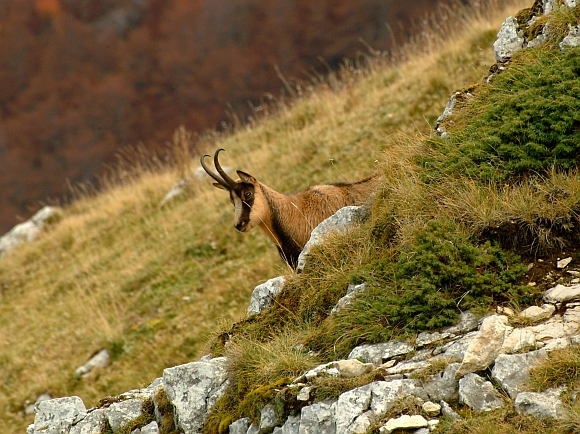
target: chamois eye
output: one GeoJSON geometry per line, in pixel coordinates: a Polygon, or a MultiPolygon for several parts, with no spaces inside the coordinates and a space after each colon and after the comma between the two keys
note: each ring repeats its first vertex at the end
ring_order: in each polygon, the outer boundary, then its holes
{"type": "Polygon", "coordinates": [[[251,199],[252,195],[253,194],[249,191],[246,191],[244,194],[244,198],[247,200],[251,199]]]}

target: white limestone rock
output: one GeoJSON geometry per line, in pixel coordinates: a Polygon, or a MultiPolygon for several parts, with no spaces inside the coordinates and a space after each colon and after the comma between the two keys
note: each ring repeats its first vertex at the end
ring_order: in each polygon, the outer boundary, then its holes
{"type": "Polygon", "coordinates": [[[246,417],[241,418],[243,419],[239,419],[234,422],[232,422],[228,428],[228,433],[231,434],[246,434],[248,431],[249,426],[250,428],[250,419],[246,417]]]}
{"type": "Polygon", "coordinates": [[[25,407],[24,413],[27,415],[32,415],[36,413],[37,412],[38,404],[43,401],[46,401],[52,399],[51,395],[47,393],[41,393],[37,398],[34,403],[30,404],[25,407]]]}
{"type": "Polygon", "coordinates": [[[524,350],[534,349],[538,346],[535,333],[531,330],[526,328],[515,328],[507,333],[507,334],[502,345],[501,352],[510,354],[511,353],[515,353],[524,350]]]}
{"type": "MultiPolygon", "coordinates": [[[[345,392],[339,396],[336,406],[336,428],[338,433],[350,433],[354,432],[354,426],[357,420],[362,414],[370,409],[372,394],[374,383],[373,383],[345,392]]],[[[362,426],[363,432],[367,427],[362,426]]],[[[360,421],[357,425],[361,425],[360,421]]]]}
{"type": "Polygon", "coordinates": [[[404,415],[397,418],[389,419],[386,424],[379,429],[379,434],[389,434],[398,429],[403,430],[416,429],[421,428],[428,427],[428,422],[423,416],[419,415],[404,415]]]}
{"type": "Polygon", "coordinates": [[[69,434],[101,434],[105,426],[107,410],[106,408],[96,408],[88,411],[86,416],[81,420],[72,426],[70,430],[69,434]]]}
{"type": "Polygon", "coordinates": [[[319,365],[312,369],[308,371],[304,374],[294,379],[293,384],[301,383],[305,381],[310,381],[319,375],[324,374],[326,375],[338,377],[340,374],[338,370],[335,366],[336,362],[331,362],[319,365]]]}
{"type": "Polygon", "coordinates": [[[289,416],[288,418],[282,427],[278,427],[274,429],[273,434],[300,434],[301,416],[289,416]]]}
{"type": "Polygon", "coordinates": [[[555,309],[554,305],[550,304],[545,304],[540,307],[536,306],[531,306],[523,310],[520,314],[520,316],[533,321],[541,321],[546,320],[551,317],[555,313],[555,309]]]}
{"type": "Polygon", "coordinates": [[[422,406],[422,410],[427,416],[431,417],[435,417],[440,415],[442,406],[440,404],[434,403],[430,401],[426,401],[422,406]]]}
{"type": "Polygon", "coordinates": [[[492,364],[495,359],[500,353],[504,340],[508,323],[508,317],[501,315],[492,315],[484,319],[477,334],[467,349],[460,367],[456,373],[456,378],[460,378],[467,373],[480,371],[492,364]]]}
{"type": "Polygon", "coordinates": [[[185,194],[189,189],[193,180],[189,177],[186,177],[179,180],[173,185],[169,191],[163,198],[159,203],[159,207],[162,207],[176,198],[185,194]]]}
{"type": "Polygon", "coordinates": [[[116,432],[123,426],[142,415],[143,400],[138,398],[134,398],[110,404],[107,413],[107,419],[113,431],[116,432]]]}
{"type": "Polygon", "coordinates": [[[311,386],[308,386],[301,388],[299,392],[296,397],[297,400],[307,402],[310,398],[310,393],[313,387],[311,386]]]}
{"type": "Polygon", "coordinates": [[[302,408],[300,421],[299,434],[341,434],[336,427],[336,401],[322,401],[309,406],[302,408]]]}
{"type": "Polygon", "coordinates": [[[475,411],[489,411],[503,406],[506,404],[490,382],[485,380],[476,374],[472,373],[467,373],[459,382],[459,402],[468,406],[475,411]]]}
{"type": "Polygon", "coordinates": [[[0,238],[0,257],[24,242],[30,242],[37,238],[40,233],[45,227],[47,222],[56,217],[61,211],[58,207],[45,206],[35,214],[28,220],[15,226],[7,233],[0,238]]]}
{"type": "Polygon", "coordinates": [[[312,232],[309,240],[306,244],[298,259],[297,269],[302,270],[306,264],[308,254],[312,247],[319,244],[332,233],[344,233],[350,229],[354,224],[363,221],[366,217],[368,213],[368,209],[364,206],[347,206],[340,209],[333,215],[321,222],[312,232]]]}
{"type": "Polygon", "coordinates": [[[35,416],[34,425],[34,434],[60,434],[64,432],[69,432],[72,425],[83,419],[87,414],[86,408],[81,398],[74,396],[70,397],[57,398],[45,401],[41,401],[38,405],[38,410],[35,416]]]}
{"type": "Polygon", "coordinates": [[[428,367],[432,364],[428,361],[419,361],[417,362],[405,362],[399,363],[393,367],[386,369],[387,374],[391,375],[398,374],[402,374],[417,371],[428,367]]]}
{"type": "Polygon", "coordinates": [[[509,59],[516,52],[523,48],[524,39],[519,35],[519,27],[517,21],[514,17],[508,17],[503,23],[497,35],[497,40],[493,43],[496,59],[499,62],[503,62],[509,59]]]}
{"type": "Polygon", "coordinates": [[[374,369],[374,365],[371,363],[363,363],[356,359],[349,360],[342,360],[335,363],[335,367],[339,372],[340,376],[346,378],[355,377],[369,373],[374,369]]]}
{"type": "Polygon", "coordinates": [[[433,354],[436,355],[440,354],[446,358],[455,359],[463,359],[467,350],[477,335],[478,332],[475,331],[468,333],[456,340],[448,343],[440,347],[436,348],[433,354]]]}
{"type": "Polygon", "coordinates": [[[570,327],[565,325],[562,317],[558,315],[553,317],[549,320],[543,323],[527,328],[534,333],[537,341],[546,342],[550,340],[559,338],[574,334],[577,329],[574,326],[570,327]]]}
{"type": "Polygon", "coordinates": [[[158,425],[156,421],[153,421],[148,424],[142,427],[143,428],[136,429],[131,432],[131,434],[160,434],[159,426],[158,425]]]}
{"type": "Polygon", "coordinates": [[[416,385],[415,380],[393,380],[391,381],[382,381],[374,382],[358,388],[353,389],[342,394],[339,398],[336,404],[336,425],[337,433],[345,434],[358,433],[365,433],[372,423],[380,419],[393,405],[397,400],[409,396],[415,396],[427,401],[428,398],[424,390],[416,385]]]}
{"type": "Polygon", "coordinates": [[[389,341],[389,342],[377,344],[365,344],[355,347],[348,356],[348,359],[357,359],[362,358],[365,362],[372,363],[377,366],[394,357],[407,354],[414,350],[414,346],[402,341],[389,341]]]}
{"type": "Polygon", "coordinates": [[[559,284],[554,287],[546,291],[543,299],[547,303],[557,304],[573,300],[576,300],[580,299],[580,283],[572,286],[566,286],[559,284]]]}
{"type": "Polygon", "coordinates": [[[415,343],[416,347],[419,348],[443,340],[453,337],[455,336],[448,332],[442,332],[444,333],[436,332],[430,333],[426,332],[422,332],[418,334],[415,343]]]}
{"type": "Polygon", "coordinates": [[[559,45],[560,49],[562,50],[569,47],[575,47],[580,46],[580,25],[574,26],[568,25],[569,29],[568,35],[563,38],[559,45]]]}
{"type": "Polygon", "coordinates": [[[107,349],[103,349],[97,353],[86,363],[75,370],[75,375],[82,378],[86,378],[90,376],[93,371],[97,369],[103,368],[109,365],[110,361],[110,355],[107,349]]]}
{"type": "Polygon", "coordinates": [[[469,311],[466,311],[461,313],[459,321],[456,325],[447,328],[443,330],[443,333],[458,334],[464,334],[472,331],[477,329],[479,324],[477,318],[474,314],[469,311]]]}
{"type": "Polygon", "coordinates": [[[261,433],[271,432],[278,424],[278,417],[273,406],[271,404],[267,404],[261,411],[261,415],[259,429],[261,433]]]}
{"type": "Polygon", "coordinates": [[[544,392],[539,393],[533,392],[521,392],[515,397],[514,406],[517,412],[533,416],[539,418],[552,418],[557,419],[561,418],[565,415],[565,411],[560,396],[562,389],[549,389],[544,392]]]}
{"type": "Polygon", "coordinates": [[[285,276],[279,276],[266,281],[266,282],[255,287],[252,294],[249,307],[246,314],[251,315],[259,313],[270,306],[272,302],[282,289],[285,283],[285,276]]]}
{"type": "Polygon", "coordinates": [[[335,316],[339,312],[350,307],[353,303],[355,299],[357,294],[366,290],[367,284],[363,282],[362,284],[356,285],[350,284],[348,286],[346,295],[340,299],[338,301],[331,311],[331,316],[335,316]]]}
{"type": "Polygon", "coordinates": [[[458,397],[458,382],[455,377],[455,375],[460,366],[460,363],[451,363],[441,372],[432,376],[430,381],[423,387],[431,400],[438,401],[455,401],[458,397]]]}
{"type": "Polygon", "coordinates": [[[443,416],[445,416],[451,419],[452,420],[458,420],[463,418],[458,414],[458,413],[454,411],[448,403],[444,401],[441,401],[440,404],[442,408],[441,411],[443,416]]]}
{"type": "Polygon", "coordinates": [[[224,393],[228,383],[225,357],[211,358],[205,356],[198,361],[166,369],[163,373],[163,386],[170,402],[174,406],[176,425],[186,432],[198,432],[205,422],[211,408],[224,393]]]}
{"type": "Polygon", "coordinates": [[[522,354],[506,355],[499,355],[495,361],[494,367],[492,371],[492,376],[502,387],[509,395],[513,400],[519,392],[523,390],[526,385],[529,378],[528,371],[533,365],[546,357],[546,352],[543,348],[542,350],[534,351],[522,354]]]}

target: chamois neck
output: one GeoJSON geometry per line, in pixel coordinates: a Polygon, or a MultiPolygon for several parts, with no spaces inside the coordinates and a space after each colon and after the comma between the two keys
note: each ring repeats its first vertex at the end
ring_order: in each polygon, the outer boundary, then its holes
{"type": "Polygon", "coordinates": [[[298,224],[303,218],[301,209],[301,204],[295,195],[287,195],[276,191],[271,188],[261,184],[260,186],[267,205],[267,213],[263,217],[263,222],[260,226],[278,247],[282,255],[287,261],[291,257],[298,256],[308,239],[310,231],[299,231],[302,225],[298,224]]]}

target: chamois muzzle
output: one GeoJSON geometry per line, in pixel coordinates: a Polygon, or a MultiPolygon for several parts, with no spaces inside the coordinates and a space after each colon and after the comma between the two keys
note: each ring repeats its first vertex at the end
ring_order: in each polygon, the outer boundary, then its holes
{"type": "Polygon", "coordinates": [[[209,176],[213,178],[216,182],[228,190],[232,190],[236,192],[240,191],[240,185],[237,183],[230,177],[227,174],[222,168],[219,162],[218,157],[219,152],[224,150],[223,148],[219,148],[214,155],[214,164],[218,172],[221,177],[211,171],[206,165],[204,161],[205,157],[212,157],[208,154],[201,155],[200,162],[203,168],[209,176]]]}

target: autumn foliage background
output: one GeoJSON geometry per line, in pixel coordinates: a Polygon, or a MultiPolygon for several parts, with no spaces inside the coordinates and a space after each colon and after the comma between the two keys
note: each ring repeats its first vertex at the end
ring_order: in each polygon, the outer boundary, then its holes
{"type": "Polygon", "coordinates": [[[347,57],[356,61],[357,56],[370,50],[388,56],[437,5],[445,2],[434,0],[415,0],[411,2],[380,0],[4,0],[0,2],[0,234],[27,217],[44,202],[62,202],[70,192],[70,185],[94,181],[122,147],[142,145],[151,152],[163,150],[176,127],[183,125],[190,131],[225,128],[238,120],[242,122],[284,91],[284,80],[316,80],[347,57]]]}

